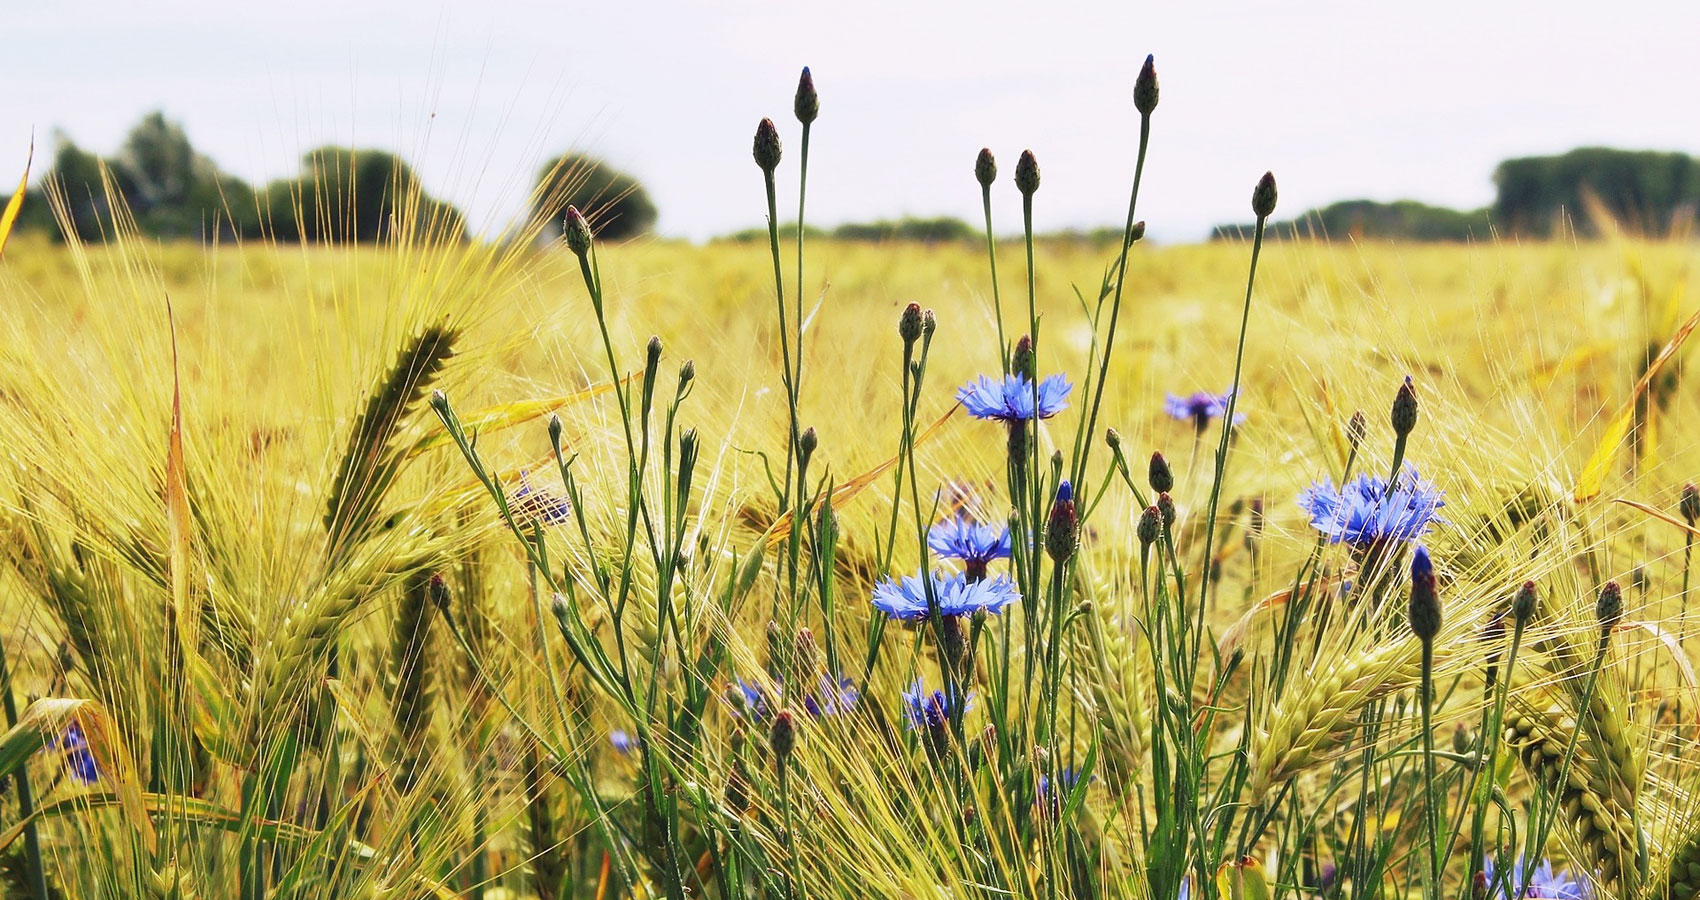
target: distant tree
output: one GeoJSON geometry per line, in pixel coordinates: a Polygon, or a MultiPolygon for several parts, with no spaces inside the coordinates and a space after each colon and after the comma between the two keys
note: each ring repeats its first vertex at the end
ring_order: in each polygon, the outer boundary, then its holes
{"type": "Polygon", "coordinates": [[[842,240],[877,242],[892,241],[927,243],[957,242],[981,239],[981,233],[961,220],[950,217],[920,218],[907,217],[896,221],[878,221],[871,223],[848,223],[834,228],[832,236],[842,240]]]}
{"type": "Polygon", "coordinates": [[[613,240],[624,240],[651,232],[657,218],[657,209],[644,187],[632,176],[614,169],[598,159],[581,154],[570,153],[550,161],[539,171],[532,210],[544,223],[545,237],[553,239],[559,236],[562,221],[569,204],[585,214],[598,238],[613,240]]]}
{"type": "Polygon", "coordinates": [[[413,228],[419,233],[463,240],[466,230],[464,217],[457,208],[426,193],[418,176],[408,164],[390,151],[326,146],[304,154],[299,178],[270,183],[259,202],[273,238],[282,241],[373,243],[393,238],[397,227],[413,228]]]}
{"type": "MultiPolygon", "coordinates": [[[[1304,212],[1294,219],[1269,223],[1266,233],[1275,238],[1360,239],[1402,239],[1415,241],[1456,242],[1487,239],[1491,236],[1490,217],[1486,209],[1463,211],[1433,206],[1410,200],[1383,202],[1368,200],[1348,200],[1304,212]]],[[[1229,225],[1216,227],[1213,238],[1249,239],[1254,231],[1251,225],[1229,225]]]]}
{"type": "Polygon", "coordinates": [[[1625,225],[1657,233],[1694,223],[1700,204],[1700,161],[1683,153],[1620,150],[1594,147],[1576,149],[1561,155],[1512,159],[1502,162],[1493,174],[1497,191],[1494,218],[1514,232],[1548,236],[1566,215],[1583,234],[1596,233],[1604,223],[1592,221],[1596,201],[1600,212],[1625,225]]]}

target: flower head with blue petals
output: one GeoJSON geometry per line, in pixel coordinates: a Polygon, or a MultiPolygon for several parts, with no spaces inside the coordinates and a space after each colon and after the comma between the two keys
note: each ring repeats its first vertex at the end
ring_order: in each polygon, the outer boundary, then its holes
{"type": "MultiPolygon", "coordinates": [[[[796,700],[810,716],[817,719],[839,715],[851,711],[860,694],[848,677],[835,678],[822,674],[816,690],[805,692],[796,700]]],[[[753,723],[764,723],[784,706],[782,701],[785,689],[782,683],[777,686],[780,697],[773,697],[762,685],[735,678],[734,690],[729,691],[729,699],[734,702],[733,712],[753,723]]]]}
{"type": "Polygon", "coordinates": [[[964,574],[934,574],[905,576],[898,580],[887,578],[875,585],[872,600],[873,605],[893,619],[912,621],[927,618],[931,612],[928,595],[929,584],[940,614],[944,616],[970,615],[982,611],[994,614],[1019,599],[1019,592],[1007,576],[1001,575],[993,579],[971,580],[964,574]]]}
{"type": "Polygon", "coordinates": [[[509,495],[510,505],[517,517],[523,520],[534,520],[546,525],[561,524],[571,519],[571,506],[567,499],[533,486],[527,473],[521,472],[521,485],[509,495]]]}
{"type": "Polygon", "coordinates": [[[942,690],[927,691],[923,681],[917,678],[910,689],[903,693],[903,711],[909,727],[914,730],[933,731],[943,729],[957,711],[956,706],[959,699],[962,704],[961,712],[965,713],[973,708],[974,695],[971,691],[965,696],[949,694],[942,690]]]}
{"type": "Polygon", "coordinates": [[[928,543],[933,553],[941,558],[961,560],[970,571],[983,577],[990,561],[1009,557],[1011,553],[1010,531],[1006,525],[981,525],[966,515],[960,515],[936,523],[929,529],[928,543]]]}
{"type": "Polygon", "coordinates": [[[1311,485],[1298,498],[1299,505],[1310,517],[1310,525],[1333,542],[1363,547],[1390,540],[1412,541],[1426,534],[1434,524],[1444,522],[1437,513],[1444,504],[1444,493],[1431,482],[1421,479],[1414,466],[1408,465],[1391,493],[1386,478],[1362,473],[1337,490],[1328,477],[1311,485]]]}
{"type": "Polygon", "coordinates": [[[60,737],[48,740],[49,746],[63,752],[65,766],[75,780],[84,784],[93,784],[99,780],[99,768],[96,759],[79,722],[73,721],[60,737]]]}
{"type": "Polygon", "coordinates": [[[1067,407],[1067,399],[1073,385],[1061,374],[1049,376],[1039,383],[1036,390],[1032,381],[1022,374],[1012,374],[998,379],[982,376],[958,389],[955,398],[976,418],[1014,422],[1050,418],[1067,407]]]}
{"type": "MultiPolygon", "coordinates": [[[[1187,396],[1168,394],[1164,408],[1166,413],[1177,420],[1191,422],[1202,432],[1211,421],[1224,415],[1235,392],[1231,390],[1220,394],[1199,391],[1187,396]]],[[[1236,413],[1233,421],[1236,426],[1243,423],[1247,417],[1242,413],[1236,413]]]]}
{"type": "Polygon", "coordinates": [[[1539,898],[1543,900],[1587,900],[1593,895],[1585,879],[1571,876],[1568,870],[1555,870],[1550,860],[1542,860],[1540,865],[1531,872],[1526,885],[1522,882],[1524,866],[1521,858],[1503,878],[1496,876],[1493,857],[1489,856],[1485,862],[1483,874],[1485,878],[1489,897],[1498,900],[1521,900],[1525,898],[1539,898]]]}

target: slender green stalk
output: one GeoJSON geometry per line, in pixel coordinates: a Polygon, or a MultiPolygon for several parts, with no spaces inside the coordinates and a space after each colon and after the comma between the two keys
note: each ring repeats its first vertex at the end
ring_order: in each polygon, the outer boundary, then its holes
{"type": "MultiPolygon", "coordinates": [[[[34,900],[49,900],[45,877],[39,835],[34,819],[35,805],[26,766],[19,766],[14,775],[17,790],[20,819],[24,822],[25,854],[28,881],[34,900]]],[[[8,728],[15,727],[18,719],[10,671],[5,650],[4,641],[0,639],[0,696],[4,702],[4,709],[8,728]]]]}

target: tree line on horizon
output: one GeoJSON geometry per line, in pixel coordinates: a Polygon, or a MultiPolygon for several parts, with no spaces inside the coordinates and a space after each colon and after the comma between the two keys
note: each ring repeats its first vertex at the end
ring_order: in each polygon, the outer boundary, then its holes
{"type": "MultiPolygon", "coordinates": [[[[1496,197],[1492,205],[1467,211],[1408,201],[1347,200],[1307,211],[1290,220],[1267,223],[1267,233],[1280,238],[1391,238],[1443,242],[1481,240],[1497,235],[1543,238],[1570,233],[1590,238],[1619,227],[1651,236],[1688,236],[1700,225],[1700,159],[1681,152],[1635,151],[1586,146],[1557,155],[1514,158],[1499,163],[1493,175],[1496,197]]],[[[1218,225],[1212,239],[1250,239],[1252,225],[1218,225]]]]}
{"type": "MultiPolygon", "coordinates": [[[[134,126],[115,155],[104,158],[60,135],[49,168],[26,198],[18,228],[98,243],[114,233],[115,199],[141,234],[163,240],[370,243],[389,239],[397,222],[428,231],[434,238],[466,239],[466,217],[454,205],[427,192],[415,170],[397,154],[382,149],[324,146],[305,153],[295,176],[252,187],[194,149],[182,127],[154,111],[134,126]],[[53,185],[64,208],[60,217],[48,202],[48,185],[53,185]]],[[[1465,241],[1501,236],[1547,237],[1571,231],[1586,238],[1617,226],[1652,235],[1690,235],[1700,215],[1700,160],[1683,153],[1586,147],[1558,155],[1507,159],[1494,170],[1495,201],[1480,209],[1458,210],[1413,201],[1348,200],[1309,210],[1290,220],[1268,223],[1269,234],[1278,238],[1345,238],[1465,241]]],[[[544,238],[558,237],[562,215],[569,203],[586,212],[599,239],[621,240],[652,233],[659,211],[639,180],[587,155],[571,153],[549,160],[537,174],[530,211],[544,223],[544,238]]],[[[844,224],[831,229],[809,229],[809,235],[845,241],[947,243],[983,240],[979,228],[945,215],[844,224]]],[[[1117,240],[1120,229],[1058,231],[1047,238],[1092,242],[1117,240]]],[[[1250,238],[1250,225],[1221,225],[1212,230],[1212,239],[1250,238]]],[[[724,241],[765,241],[765,227],[726,234],[724,241]]]]}
{"type": "MultiPolygon", "coordinates": [[[[140,234],[163,240],[268,240],[284,243],[374,243],[390,239],[398,223],[439,239],[463,240],[468,236],[465,215],[451,203],[430,194],[411,165],[390,150],[326,145],[303,154],[298,175],[254,187],[219,168],[213,160],[194,149],[182,127],[154,111],[131,129],[116,155],[102,158],[61,135],[45,174],[29,189],[16,228],[46,232],[60,240],[73,236],[84,242],[101,242],[114,235],[120,206],[140,234]],[[63,214],[56,214],[49,190],[57,193],[63,214]]],[[[618,240],[650,232],[658,212],[639,181],[588,156],[570,153],[548,161],[538,173],[531,209],[558,233],[560,220],[570,203],[585,211],[600,238],[618,240]]]]}

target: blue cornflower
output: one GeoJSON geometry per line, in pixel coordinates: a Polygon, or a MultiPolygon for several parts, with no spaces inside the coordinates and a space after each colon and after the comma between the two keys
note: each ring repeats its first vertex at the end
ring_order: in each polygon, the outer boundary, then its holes
{"type": "Polygon", "coordinates": [[[62,751],[64,755],[64,763],[74,779],[84,784],[93,784],[99,780],[99,771],[97,762],[79,722],[73,721],[59,738],[49,740],[49,746],[62,751]]]}
{"type": "Polygon", "coordinates": [[[1555,898],[1559,900],[1586,900],[1593,895],[1585,880],[1581,878],[1572,878],[1567,870],[1554,871],[1551,861],[1543,859],[1540,866],[1531,873],[1526,887],[1522,882],[1523,862],[1521,857],[1510,872],[1506,873],[1510,889],[1509,894],[1502,889],[1505,885],[1496,880],[1493,857],[1489,856],[1485,859],[1484,872],[1490,898],[1501,898],[1505,900],[1520,900],[1524,898],[1555,898]]]}
{"type": "MultiPolygon", "coordinates": [[[[1032,381],[1022,374],[1012,374],[996,379],[983,375],[958,389],[956,397],[973,417],[984,419],[993,419],[1009,422],[1035,419],[1035,391],[1032,381]]],[[[1037,418],[1050,418],[1067,407],[1066,399],[1073,386],[1063,374],[1046,377],[1037,387],[1037,418]]]]}
{"type": "Polygon", "coordinates": [[[539,521],[546,525],[560,524],[569,520],[571,516],[571,506],[566,498],[533,487],[527,473],[521,471],[521,485],[513,491],[509,498],[511,507],[518,518],[539,521]]]}
{"type": "MultiPolygon", "coordinates": [[[[847,712],[854,706],[859,694],[849,678],[835,678],[822,674],[817,691],[804,693],[799,702],[812,718],[830,717],[847,712]]],[[[774,700],[764,688],[759,685],[736,678],[736,700],[741,700],[742,716],[754,723],[763,723],[784,705],[774,700]]],[[[779,693],[783,696],[784,686],[781,682],[778,686],[779,693]]]]}
{"type": "MultiPolygon", "coordinates": [[[[1072,792],[1079,781],[1081,775],[1075,767],[1066,767],[1059,775],[1060,796],[1065,797],[1072,792]]],[[[1047,775],[1041,774],[1038,780],[1035,801],[1036,803],[1047,799],[1050,793],[1050,780],[1047,775]]],[[[1097,776],[1091,776],[1089,780],[1095,780],[1097,776]]]]}
{"type": "Polygon", "coordinates": [[[888,578],[881,580],[874,588],[872,602],[875,607],[895,619],[911,621],[927,618],[930,614],[925,577],[930,577],[933,596],[938,604],[940,614],[945,616],[968,615],[978,612],[996,613],[1020,598],[1017,589],[1006,575],[971,582],[965,574],[943,574],[934,572],[929,576],[905,576],[899,581],[888,578]]]}
{"type": "Polygon", "coordinates": [[[933,732],[942,730],[956,711],[958,699],[962,703],[961,712],[965,713],[973,708],[974,695],[970,691],[965,697],[940,690],[927,691],[922,680],[917,678],[910,689],[903,693],[903,708],[906,721],[911,729],[933,732]]]}
{"type": "Polygon", "coordinates": [[[823,673],[820,686],[816,692],[805,695],[802,702],[805,709],[812,718],[828,717],[849,711],[856,703],[860,694],[849,677],[834,679],[823,673]]]}
{"type": "Polygon", "coordinates": [[[610,732],[609,739],[613,748],[622,755],[629,756],[637,744],[628,732],[616,729],[610,732]]]}
{"type": "Polygon", "coordinates": [[[928,543],[933,553],[942,558],[961,560],[970,571],[983,577],[990,561],[1009,557],[1011,553],[1010,531],[1007,526],[981,525],[965,514],[935,523],[929,530],[928,543]]]}
{"type": "Polygon", "coordinates": [[[1298,498],[1299,506],[1309,514],[1312,527],[1328,537],[1329,542],[1365,546],[1388,540],[1410,541],[1425,535],[1433,524],[1445,522],[1436,513],[1444,504],[1444,493],[1433,484],[1420,478],[1415,467],[1408,464],[1399,483],[1389,495],[1386,478],[1362,473],[1337,490],[1327,477],[1306,489],[1298,498]]]}
{"type": "MultiPolygon", "coordinates": [[[[1184,397],[1169,393],[1164,408],[1168,415],[1180,421],[1190,421],[1201,431],[1207,427],[1210,421],[1225,414],[1230,400],[1236,393],[1232,390],[1219,394],[1199,391],[1184,397]]],[[[1236,413],[1233,421],[1236,426],[1243,423],[1247,417],[1242,413],[1236,413]]]]}

